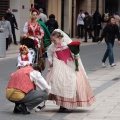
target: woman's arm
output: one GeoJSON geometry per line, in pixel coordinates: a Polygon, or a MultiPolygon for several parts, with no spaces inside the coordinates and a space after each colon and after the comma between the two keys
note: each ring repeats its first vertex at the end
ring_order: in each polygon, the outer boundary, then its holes
{"type": "Polygon", "coordinates": [[[48,60],[50,67],[52,66],[53,62],[53,56],[54,50],[54,46],[55,45],[51,44],[48,49],[47,52],[48,60]]]}
{"type": "Polygon", "coordinates": [[[11,37],[12,35],[11,25],[9,21],[8,20],[8,24],[9,34],[11,37]]]}

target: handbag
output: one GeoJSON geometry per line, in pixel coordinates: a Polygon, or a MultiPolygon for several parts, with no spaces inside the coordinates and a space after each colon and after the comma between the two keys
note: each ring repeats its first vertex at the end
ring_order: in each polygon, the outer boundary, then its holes
{"type": "Polygon", "coordinates": [[[9,46],[12,42],[12,36],[9,36],[8,39],[8,44],[9,46]]]}

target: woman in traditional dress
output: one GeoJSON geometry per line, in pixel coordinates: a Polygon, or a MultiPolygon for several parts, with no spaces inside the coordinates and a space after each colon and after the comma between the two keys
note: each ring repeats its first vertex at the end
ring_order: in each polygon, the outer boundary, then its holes
{"type": "Polygon", "coordinates": [[[78,65],[79,71],[75,71],[75,67],[73,54],[71,53],[69,47],[68,49],[68,44],[72,42],[72,41],[64,32],[59,29],[55,29],[51,35],[51,39],[53,42],[49,47],[47,53],[50,66],[49,71],[47,75],[47,81],[51,86],[51,93],[49,97],[49,100],[52,100],[56,102],[56,104],[60,106],[60,111],[63,111],[67,109],[67,108],[86,107],[91,105],[95,100],[95,98],[89,83],[88,80],[88,78],[85,71],[81,61],[80,57],[77,56],[76,59],[78,59],[79,67],[78,65]]]}
{"type": "Polygon", "coordinates": [[[42,24],[42,28],[40,22],[41,24],[41,22],[37,20],[38,18],[39,13],[36,9],[32,9],[30,10],[31,12],[31,17],[30,21],[26,22],[23,29],[24,34],[23,37],[25,38],[29,38],[34,40],[35,47],[36,47],[38,48],[40,52],[38,64],[41,68],[42,69],[46,68],[45,67],[45,58],[43,58],[43,53],[46,51],[43,49],[47,49],[45,48],[47,47],[51,44],[49,43],[50,39],[46,44],[47,39],[46,41],[45,35],[46,37],[46,32],[48,30],[46,30],[44,25],[42,24]]]}

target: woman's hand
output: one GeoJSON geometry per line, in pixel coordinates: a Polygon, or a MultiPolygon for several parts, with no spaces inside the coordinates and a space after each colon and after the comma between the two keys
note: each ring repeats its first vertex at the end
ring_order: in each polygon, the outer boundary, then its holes
{"type": "Polygon", "coordinates": [[[27,34],[23,34],[23,38],[27,38],[27,34]]]}

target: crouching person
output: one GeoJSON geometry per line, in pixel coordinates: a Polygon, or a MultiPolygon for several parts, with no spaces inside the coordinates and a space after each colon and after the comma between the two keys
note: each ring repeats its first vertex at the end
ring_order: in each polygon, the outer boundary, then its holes
{"type": "Polygon", "coordinates": [[[50,87],[46,82],[44,78],[41,75],[39,67],[35,66],[27,66],[17,70],[16,72],[12,73],[7,87],[6,90],[6,98],[10,101],[16,104],[15,105],[13,112],[13,113],[20,114],[30,114],[30,110],[31,110],[39,104],[44,101],[47,100],[48,96],[48,94],[51,88],[50,87]],[[39,89],[36,89],[37,88],[39,89]]]}

